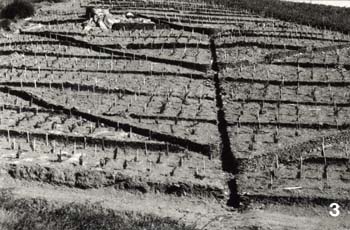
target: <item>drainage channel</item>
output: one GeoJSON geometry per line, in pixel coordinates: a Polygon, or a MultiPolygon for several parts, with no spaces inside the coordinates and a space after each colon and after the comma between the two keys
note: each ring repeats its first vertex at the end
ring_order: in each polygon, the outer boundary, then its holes
{"type": "Polygon", "coordinates": [[[228,125],[225,117],[225,113],[223,108],[223,104],[219,74],[220,69],[217,61],[217,57],[215,39],[212,35],[210,41],[210,49],[212,57],[212,64],[211,69],[214,73],[214,79],[216,94],[217,118],[218,128],[221,140],[221,155],[222,169],[226,172],[232,174],[233,178],[228,180],[228,187],[230,191],[230,197],[226,205],[233,207],[238,208],[240,203],[240,198],[238,194],[237,187],[236,178],[235,180],[234,175],[238,173],[238,163],[233,153],[231,148],[230,141],[227,129],[228,125]]]}

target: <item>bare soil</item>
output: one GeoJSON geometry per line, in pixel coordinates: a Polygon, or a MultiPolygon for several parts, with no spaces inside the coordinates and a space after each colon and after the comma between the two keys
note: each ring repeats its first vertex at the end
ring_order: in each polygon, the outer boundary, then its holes
{"type": "Polygon", "coordinates": [[[24,26],[18,33],[1,31],[0,40],[0,142],[0,229],[18,229],[21,224],[29,229],[43,229],[48,226],[54,229],[129,229],[134,225],[138,229],[348,229],[350,212],[349,93],[349,39],[348,35],[263,17],[238,9],[227,8],[211,1],[99,1],[81,0],[56,3],[36,3],[37,13],[28,22],[38,26],[31,30],[24,26]],[[103,31],[97,26],[87,33],[82,29],[86,6],[109,8],[112,14],[119,15],[129,12],[152,21],[152,26],[132,23],[115,26],[111,31],[103,31]],[[331,202],[340,204],[340,215],[336,218],[329,215],[331,202]]]}

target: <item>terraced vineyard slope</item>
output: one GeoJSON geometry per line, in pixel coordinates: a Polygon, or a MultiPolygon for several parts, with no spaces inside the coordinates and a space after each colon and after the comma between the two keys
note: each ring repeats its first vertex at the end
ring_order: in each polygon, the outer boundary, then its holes
{"type": "MultiPolygon", "coordinates": [[[[134,219],[138,216],[148,216],[180,222],[189,228],[204,229],[319,229],[320,224],[327,229],[349,229],[350,195],[350,116],[349,73],[350,37],[344,34],[259,16],[237,8],[227,7],[216,1],[202,0],[178,1],[104,0],[98,1],[82,0],[37,5],[37,13],[27,21],[36,27],[29,29],[23,28],[17,33],[5,33],[0,39],[0,183],[1,191],[10,189],[14,200],[43,199],[54,209],[71,202],[82,205],[86,200],[101,205],[102,209],[134,219]],[[82,26],[87,21],[86,8],[107,8],[115,18],[123,18],[129,12],[137,19],[117,23],[108,31],[96,25],[87,32],[82,26]],[[336,218],[331,217],[328,212],[330,203],[339,203],[341,214],[336,218]]],[[[6,203],[0,203],[0,209],[11,210],[6,203]]],[[[26,212],[26,205],[18,209],[26,212]]]]}

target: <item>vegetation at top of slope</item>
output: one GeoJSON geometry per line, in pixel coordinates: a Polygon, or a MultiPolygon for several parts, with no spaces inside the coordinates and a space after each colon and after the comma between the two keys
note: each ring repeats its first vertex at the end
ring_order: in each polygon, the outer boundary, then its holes
{"type": "Polygon", "coordinates": [[[35,11],[34,5],[30,2],[26,0],[14,0],[14,1],[4,6],[0,13],[1,18],[12,19],[20,19],[30,17],[34,15],[35,11]]]}
{"type": "Polygon", "coordinates": [[[321,28],[324,28],[341,32],[350,33],[350,8],[305,3],[289,2],[277,0],[224,0],[227,5],[234,8],[238,8],[252,11],[254,13],[259,14],[265,17],[272,17],[278,19],[321,28]]]}
{"type": "Polygon", "coordinates": [[[113,230],[111,229],[121,230],[194,230],[195,228],[168,218],[163,218],[147,215],[142,215],[131,213],[119,213],[112,210],[106,209],[99,205],[90,203],[82,204],[71,203],[60,206],[50,203],[46,200],[37,198],[29,199],[15,199],[10,190],[0,190],[0,214],[15,217],[10,221],[4,221],[0,222],[0,229],[13,230],[63,230],[61,229],[70,230],[113,230]]]}
{"type": "Polygon", "coordinates": [[[45,2],[52,3],[67,2],[70,0],[30,0],[31,2],[38,3],[45,2]]]}

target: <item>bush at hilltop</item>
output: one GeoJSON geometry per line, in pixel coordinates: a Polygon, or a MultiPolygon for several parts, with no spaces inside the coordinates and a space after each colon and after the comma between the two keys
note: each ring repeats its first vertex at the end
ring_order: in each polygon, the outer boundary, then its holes
{"type": "Polygon", "coordinates": [[[349,33],[350,31],[350,8],[304,3],[291,2],[276,0],[222,0],[220,1],[230,7],[248,10],[266,17],[271,17],[286,21],[322,28],[349,33]]]}
{"type": "Polygon", "coordinates": [[[0,13],[1,18],[12,19],[20,19],[30,17],[34,15],[35,11],[35,9],[32,3],[26,0],[14,0],[14,1],[10,3],[3,8],[0,13]]]}

